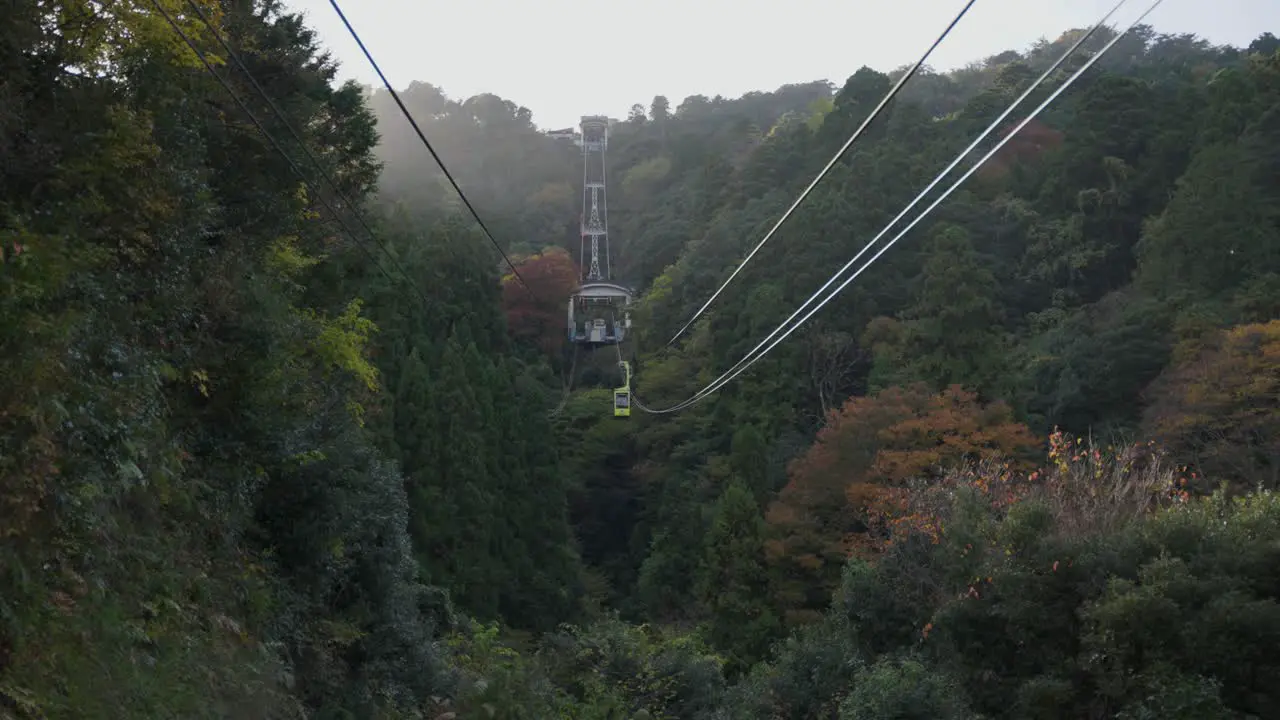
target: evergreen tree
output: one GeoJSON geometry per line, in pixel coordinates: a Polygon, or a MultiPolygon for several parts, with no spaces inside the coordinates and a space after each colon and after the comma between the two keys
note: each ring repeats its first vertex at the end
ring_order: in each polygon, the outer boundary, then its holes
{"type": "Polygon", "coordinates": [[[703,560],[698,585],[698,592],[710,615],[709,633],[712,644],[727,656],[727,671],[732,675],[744,671],[763,657],[780,627],[776,616],[768,605],[768,580],[763,551],[764,521],[750,489],[736,481],[727,486],[715,506],[712,521],[703,545],[703,560]]]}

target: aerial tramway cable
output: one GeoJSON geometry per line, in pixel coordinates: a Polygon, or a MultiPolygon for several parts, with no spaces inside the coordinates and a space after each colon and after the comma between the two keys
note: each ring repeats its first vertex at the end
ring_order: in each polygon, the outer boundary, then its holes
{"type": "Polygon", "coordinates": [[[562,391],[561,397],[556,407],[551,410],[547,415],[548,418],[554,418],[558,417],[566,405],[573,389],[573,384],[576,372],[576,367],[579,349],[577,344],[571,344],[572,348],[571,358],[567,376],[561,371],[562,391]]]}
{"type": "MultiPolygon", "coordinates": [[[[851,259],[772,332],[751,350],[736,364],[687,402],[695,402],[701,393],[714,391],[707,389],[746,363],[767,343],[786,327],[789,323],[847,270],[914,207],[993,131],[1036,89],[1049,77],[1122,6],[1129,0],[1120,0],[1106,15],[1070,47],[998,117],[896,216],[851,259]]],[[[667,412],[683,409],[683,404],[657,412],[667,412]]]]}
{"type": "Polygon", "coordinates": [[[881,113],[906,83],[926,61],[932,53],[950,33],[977,0],[969,0],[918,60],[906,71],[838,151],[831,158],[825,166],[785,212],[764,237],[738,265],[731,274],[668,342],[668,346],[674,343],[706,310],[718,296],[734,279],[761,248],[788,219],[809,194],[834,166],[849,148],[881,113]]]}
{"type": "Polygon", "coordinates": [[[352,37],[415,132],[417,136],[435,161],[483,233],[498,252],[511,270],[514,276],[535,300],[542,301],[525,281],[480,216],[418,124],[360,37],[343,12],[337,0],[329,0],[331,5],[352,37]]]}
{"type": "MultiPolygon", "coordinates": [[[[759,346],[748,353],[728,371],[686,400],[669,408],[655,410],[642,407],[647,413],[664,414],[684,409],[712,394],[734,379],[784,340],[845,288],[884,253],[932,211],[1091,67],[1123,37],[1161,4],[1164,0],[1156,0],[1122,32],[1118,33],[1057,88],[1047,98],[935,200],[882,248],[798,321],[766,347],[758,352],[759,346]]],[[[823,289],[838,277],[856,260],[856,257],[833,275],[823,289]]],[[[787,324],[785,320],[770,336],[776,335],[787,324]]],[[[805,302],[806,306],[821,293],[820,289],[805,302]]],[[[976,142],[960,154],[961,159],[972,150],[976,142]]],[[[1029,94],[1030,89],[1015,101],[1014,107],[1029,94]]],[[[1041,76],[1031,89],[1044,81],[1048,74],[1041,76]]],[[[1099,26],[1115,11],[1117,6],[1100,22],[1099,26]]],[[[1004,118],[1003,114],[991,127],[995,126],[1004,118]]],[[[939,179],[954,167],[953,163],[939,179]]],[[[862,252],[875,243],[873,239],[862,252]]],[[[1072,49],[1080,45],[1078,41],[1072,49]]]]}

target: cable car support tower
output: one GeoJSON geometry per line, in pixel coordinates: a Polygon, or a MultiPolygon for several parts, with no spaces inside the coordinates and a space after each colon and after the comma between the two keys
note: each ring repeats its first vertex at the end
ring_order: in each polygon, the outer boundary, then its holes
{"type": "MultiPolygon", "coordinates": [[[[612,280],[611,256],[609,248],[606,182],[609,117],[597,116],[582,116],[580,125],[583,173],[582,211],[580,217],[580,283],[568,303],[567,328],[569,341],[580,348],[593,349],[605,345],[620,346],[631,326],[630,309],[633,293],[631,289],[612,280]]],[[[629,416],[629,366],[620,363],[624,379],[624,386],[615,391],[615,415],[629,416]],[[619,399],[619,391],[624,391],[625,397],[619,399]]]]}

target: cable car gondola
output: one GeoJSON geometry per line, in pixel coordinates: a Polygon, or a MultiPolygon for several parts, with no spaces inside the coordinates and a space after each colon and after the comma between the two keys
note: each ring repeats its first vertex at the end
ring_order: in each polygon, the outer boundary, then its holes
{"type": "Polygon", "coordinates": [[[631,412],[631,391],[630,384],[631,372],[630,363],[626,361],[619,361],[619,365],[622,371],[623,379],[623,386],[614,389],[614,417],[629,417],[631,412]]]}

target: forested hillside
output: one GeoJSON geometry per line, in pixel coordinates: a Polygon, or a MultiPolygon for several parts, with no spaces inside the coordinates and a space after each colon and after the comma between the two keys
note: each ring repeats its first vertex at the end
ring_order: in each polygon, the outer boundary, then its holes
{"type": "MultiPolygon", "coordinates": [[[[1243,49],[1138,28],[837,299],[731,385],[678,414],[612,417],[613,349],[575,357],[564,344],[564,303],[578,281],[579,148],[539,132],[528,109],[493,95],[457,99],[422,81],[400,94],[519,272],[503,265],[386,91],[335,82],[336,66],[303,22],[275,1],[129,0],[113,3],[10,2],[0,35],[0,334],[7,367],[0,388],[0,718],[525,718],[738,720],[788,718],[1267,718],[1280,716],[1280,240],[1280,41],[1268,32],[1243,49]]],[[[900,76],[862,67],[840,85],[810,81],[736,98],[655,98],[610,129],[609,208],[614,275],[641,291],[625,355],[635,359],[637,397],[653,408],[681,402],[736,362],[853,255],[1083,32],[1074,30],[1025,50],[1008,50],[951,73],[922,71],[679,343],[666,342],[717,288],[900,76]]]]}

